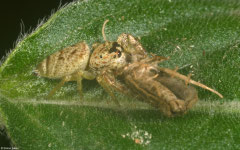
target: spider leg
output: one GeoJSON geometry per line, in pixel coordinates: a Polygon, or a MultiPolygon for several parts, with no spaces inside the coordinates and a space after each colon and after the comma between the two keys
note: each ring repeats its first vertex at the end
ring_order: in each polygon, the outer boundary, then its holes
{"type": "Polygon", "coordinates": [[[77,82],[77,88],[79,92],[81,100],[82,99],[83,99],[82,85],[82,81],[83,77],[85,79],[92,80],[96,78],[96,77],[93,73],[86,71],[80,71],[76,73],[72,78],[72,80],[76,80],[77,82]]]}
{"type": "Polygon", "coordinates": [[[67,76],[63,78],[57,85],[57,86],[52,89],[49,93],[47,97],[47,99],[51,98],[56,92],[58,90],[66,83],[64,82],[68,82],[71,78],[71,76],[67,76]]]}
{"type": "Polygon", "coordinates": [[[80,71],[78,72],[77,72],[71,75],[63,77],[61,81],[57,84],[57,86],[52,89],[49,93],[47,97],[47,99],[50,99],[56,92],[58,90],[66,83],[64,82],[73,81],[77,81],[77,86],[78,84],[77,88],[79,92],[81,99],[83,98],[82,85],[82,81],[83,77],[85,79],[91,80],[95,79],[96,76],[92,73],[87,71],[80,71]]]}
{"type": "Polygon", "coordinates": [[[151,56],[153,57],[149,57],[146,59],[141,61],[145,62],[143,63],[148,63],[154,65],[156,65],[163,61],[165,61],[171,58],[169,57],[165,57],[156,55],[151,53],[151,56]]]}
{"type": "Polygon", "coordinates": [[[190,81],[192,74],[191,73],[187,75],[187,80],[185,82],[186,85],[188,85],[190,81]]]}
{"type": "Polygon", "coordinates": [[[78,76],[76,80],[77,80],[77,89],[79,93],[80,97],[80,99],[83,99],[82,84],[82,78],[83,80],[82,76],[78,76]]]}
{"type": "Polygon", "coordinates": [[[109,93],[112,99],[116,104],[116,105],[120,106],[120,105],[114,94],[114,91],[116,91],[128,96],[133,96],[126,86],[126,85],[121,82],[118,80],[116,80],[116,75],[115,77],[114,72],[106,71],[102,71],[102,72],[97,78],[97,80],[102,87],[109,93]]]}
{"type": "Polygon", "coordinates": [[[114,102],[117,106],[120,106],[120,104],[116,98],[114,94],[114,91],[112,87],[111,89],[112,84],[114,84],[107,75],[103,74],[104,75],[101,75],[96,78],[98,82],[111,97],[114,102]]]}

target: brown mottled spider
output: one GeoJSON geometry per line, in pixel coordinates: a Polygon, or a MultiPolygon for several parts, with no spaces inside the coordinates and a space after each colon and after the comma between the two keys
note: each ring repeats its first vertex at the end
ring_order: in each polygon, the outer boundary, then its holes
{"type": "Polygon", "coordinates": [[[42,61],[37,67],[36,71],[40,76],[55,79],[62,79],[60,83],[49,93],[48,98],[52,96],[65,82],[75,80],[78,84],[78,90],[82,96],[82,86],[81,82],[83,78],[92,80],[92,79],[96,78],[98,82],[110,95],[116,104],[120,105],[114,95],[115,90],[127,95],[134,95],[138,99],[149,103],[153,106],[160,109],[166,116],[173,116],[176,114],[180,114],[184,113],[196,103],[198,99],[196,90],[192,87],[187,86],[181,81],[179,79],[183,80],[188,83],[194,84],[203,88],[210,90],[215,93],[221,95],[215,91],[199,83],[194,81],[187,77],[167,68],[161,68],[157,66],[158,63],[168,58],[153,55],[149,57],[147,53],[140,43],[131,35],[123,33],[118,37],[117,41],[113,42],[107,40],[104,31],[105,26],[108,20],[103,23],[102,33],[105,43],[96,43],[92,45],[93,51],[92,55],[86,43],[81,42],[54,53],[42,61]]]}

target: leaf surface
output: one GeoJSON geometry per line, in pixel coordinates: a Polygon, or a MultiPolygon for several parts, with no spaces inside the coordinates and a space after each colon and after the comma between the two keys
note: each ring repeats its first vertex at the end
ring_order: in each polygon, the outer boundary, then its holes
{"type": "Polygon", "coordinates": [[[121,0],[115,1],[95,0],[77,1],[64,7],[51,16],[47,22],[43,24],[32,33],[23,38],[1,66],[0,71],[0,115],[2,122],[7,128],[9,134],[16,146],[22,149],[140,149],[239,149],[236,139],[240,136],[238,129],[239,125],[240,69],[240,21],[239,17],[240,11],[240,3],[236,0],[203,0],[199,1],[193,0],[139,0],[133,1],[121,0]],[[59,81],[42,78],[32,75],[36,65],[49,55],[55,52],[78,42],[85,41],[90,46],[96,42],[103,42],[101,31],[103,23],[106,19],[110,20],[105,29],[108,40],[115,41],[121,33],[128,33],[138,37],[147,51],[163,56],[170,56],[170,60],[160,64],[161,66],[171,68],[179,67],[182,74],[193,74],[192,78],[217,90],[224,96],[224,100],[220,100],[216,95],[199,88],[200,103],[185,116],[176,118],[165,118],[157,111],[145,104],[130,99],[118,94],[119,101],[124,106],[120,110],[111,102],[110,98],[95,81],[83,80],[84,101],[79,100],[76,82],[68,82],[58,91],[51,100],[44,100],[48,93],[59,81]]]}

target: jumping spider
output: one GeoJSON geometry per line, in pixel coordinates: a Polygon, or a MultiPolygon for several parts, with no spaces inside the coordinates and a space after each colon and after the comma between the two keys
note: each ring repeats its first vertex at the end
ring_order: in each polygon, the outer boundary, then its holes
{"type": "Polygon", "coordinates": [[[102,33],[105,43],[97,43],[93,44],[93,52],[91,55],[88,46],[84,42],[78,43],[72,46],[68,47],[49,56],[45,59],[37,66],[36,71],[40,76],[55,79],[62,79],[60,83],[48,94],[48,98],[52,96],[66,81],[77,81],[79,93],[82,97],[82,84],[81,82],[83,78],[91,80],[96,78],[98,82],[110,95],[116,104],[120,105],[114,95],[115,90],[124,94],[132,96],[138,99],[149,103],[153,106],[159,108],[166,116],[173,116],[176,114],[183,114],[196,103],[198,99],[197,92],[194,88],[186,85],[180,80],[182,80],[209,90],[221,96],[219,93],[199,83],[194,81],[187,77],[167,68],[162,68],[158,67],[158,63],[168,58],[153,55],[149,56],[137,39],[131,35],[123,33],[118,37],[117,41],[113,42],[107,40],[104,31],[105,26],[108,20],[104,22],[102,29],[102,33]]]}
{"type": "MultiPolygon", "coordinates": [[[[82,79],[92,80],[96,78],[100,85],[113,97],[112,90],[108,88],[108,84],[109,79],[109,75],[107,70],[113,69],[119,69],[119,67],[125,66],[127,63],[126,59],[127,59],[126,53],[125,53],[123,48],[118,46],[117,42],[113,42],[107,41],[104,32],[105,25],[107,21],[103,24],[102,33],[105,43],[101,44],[100,43],[96,43],[92,45],[94,53],[90,54],[90,49],[86,43],[82,42],[76,44],[65,48],[52,54],[45,59],[40,63],[37,66],[34,72],[39,76],[44,77],[51,79],[61,79],[60,83],[53,89],[50,92],[46,98],[51,98],[57,90],[58,90],[63,86],[65,82],[72,81],[77,81],[78,86],[78,90],[82,99],[83,95],[82,90],[82,79]],[[97,67],[97,69],[94,68],[97,67]],[[101,71],[98,70],[101,69],[101,71]]],[[[113,98],[116,104],[120,105],[115,98],[113,98]]]]}

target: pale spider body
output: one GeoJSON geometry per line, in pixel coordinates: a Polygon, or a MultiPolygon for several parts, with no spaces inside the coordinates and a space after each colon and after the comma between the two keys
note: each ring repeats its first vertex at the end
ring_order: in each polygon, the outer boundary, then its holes
{"type": "Polygon", "coordinates": [[[54,53],[42,61],[36,68],[36,73],[40,76],[52,79],[61,79],[61,81],[48,95],[49,99],[66,81],[77,81],[79,93],[82,97],[82,78],[91,80],[96,78],[98,82],[110,95],[116,104],[120,105],[114,95],[114,90],[137,98],[138,99],[149,103],[153,106],[160,109],[166,116],[173,116],[176,114],[181,114],[185,113],[187,109],[191,108],[198,100],[196,89],[184,85],[180,79],[199,86],[199,84],[187,77],[169,69],[165,68],[161,68],[157,66],[158,63],[166,58],[159,56],[154,56],[150,57],[137,39],[133,36],[125,33],[121,34],[115,42],[107,41],[104,32],[104,28],[107,22],[106,20],[102,28],[102,32],[105,42],[104,44],[96,43],[92,45],[93,51],[92,55],[86,43],[81,42],[54,53]]]}
{"type": "Polygon", "coordinates": [[[47,97],[48,98],[49,98],[59,89],[63,86],[65,82],[72,81],[77,81],[78,86],[78,90],[80,94],[81,98],[83,96],[82,91],[82,80],[83,78],[91,80],[95,78],[95,74],[87,70],[87,67],[90,55],[90,50],[87,44],[83,42],[81,42],[56,52],[49,56],[40,63],[37,66],[35,72],[37,75],[51,79],[61,79],[61,81],[55,88],[51,90],[47,97]]]}
{"type": "Polygon", "coordinates": [[[42,61],[37,67],[38,73],[40,76],[49,78],[53,79],[57,79],[62,78],[66,76],[70,76],[76,72],[86,69],[90,55],[90,50],[87,44],[85,43],[78,43],[76,44],[54,53],[42,61]]]}

